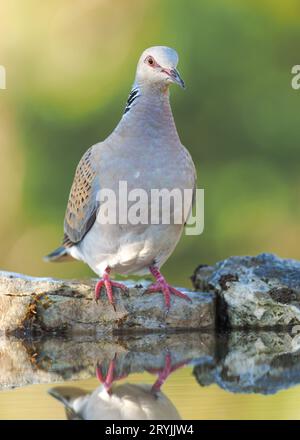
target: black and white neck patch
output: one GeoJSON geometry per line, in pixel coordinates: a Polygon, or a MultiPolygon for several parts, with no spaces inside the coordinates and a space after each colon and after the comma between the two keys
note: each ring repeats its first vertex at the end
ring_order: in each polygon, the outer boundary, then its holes
{"type": "Polygon", "coordinates": [[[137,88],[133,88],[130,93],[128,98],[124,112],[125,115],[131,108],[134,101],[140,96],[139,89],[137,88]]]}

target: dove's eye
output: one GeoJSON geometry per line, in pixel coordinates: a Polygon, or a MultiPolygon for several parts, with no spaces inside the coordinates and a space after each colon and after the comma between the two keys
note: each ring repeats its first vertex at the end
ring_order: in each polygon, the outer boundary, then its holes
{"type": "Polygon", "coordinates": [[[154,58],[152,56],[148,56],[145,61],[149,66],[154,67],[156,63],[155,62],[154,58]]]}

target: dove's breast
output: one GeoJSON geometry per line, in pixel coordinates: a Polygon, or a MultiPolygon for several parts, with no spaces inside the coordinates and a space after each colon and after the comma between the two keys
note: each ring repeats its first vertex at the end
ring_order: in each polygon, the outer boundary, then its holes
{"type": "MultiPolygon", "coordinates": [[[[101,191],[112,190],[116,197],[117,215],[120,209],[127,214],[125,220],[120,223],[118,214],[114,224],[104,224],[99,219],[99,212],[97,220],[81,242],[71,250],[74,256],[83,260],[97,273],[101,276],[108,265],[116,272],[122,274],[143,274],[147,272],[149,266],[155,261],[158,267],[162,265],[174,249],[181,235],[186,219],[182,218],[179,224],[174,224],[174,207],[171,199],[171,210],[166,203],[166,209],[170,211],[170,223],[167,217],[162,218],[162,209],[157,203],[157,197],[152,194],[159,190],[179,191],[182,198],[184,190],[189,189],[191,193],[195,185],[195,170],[193,162],[188,152],[180,143],[176,132],[176,136],[147,136],[143,135],[143,139],[137,135],[124,141],[119,134],[107,139],[104,143],[99,144],[98,157],[99,170],[98,174],[101,191]],[[152,224],[150,218],[154,216],[157,224],[152,224]]],[[[104,208],[101,202],[100,210],[104,208]]]]}

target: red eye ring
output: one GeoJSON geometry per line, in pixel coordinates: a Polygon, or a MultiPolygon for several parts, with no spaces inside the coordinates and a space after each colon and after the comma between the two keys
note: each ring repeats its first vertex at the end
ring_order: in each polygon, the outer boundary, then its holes
{"type": "Polygon", "coordinates": [[[145,59],[145,61],[149,66],[154,67],[156,63],[155,62],[154,58],[150,55],[145,59]]]}

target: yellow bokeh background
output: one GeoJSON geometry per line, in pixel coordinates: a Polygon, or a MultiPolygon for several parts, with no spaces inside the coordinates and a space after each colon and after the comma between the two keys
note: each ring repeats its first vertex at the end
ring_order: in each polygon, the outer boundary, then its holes
{"type": "Polygon", "coordinates": [[[198,263],[212,263],[229,255],[274,252],[284,257],[300,258],[299,193],[299,109],[300,93],[291,88],[291,67],[299,62],[300,28],[298,24],[300,5],[298,1],[254,0],[179,1],[169,0],[59,0],[40,2],[36,0],[1,1],[0,30],[0,64],[6,67],[8,89],[0,91],[0,201],[1,205],[0,228],[1,252],[0,265],[3,269],[33,274],[78,277],[92,274],[83,264],[46,265],[41,257],[61,242],[64,211],[76,164],[89,146],[107,136],[113,129],[121,116],[134,76],[137,59],[144,48],[161,43],[176,48],[180,56],[179,68],[187,84],[186,93],[173,86],[172,101],[175,118],[182,141],[192,153],[199,174],[198,187],[205,188],[205,232],[200,236],[183,238],[165,267],[165,273],[177,283],[189,285],[188,278],[198,263]]]}

